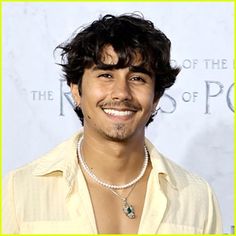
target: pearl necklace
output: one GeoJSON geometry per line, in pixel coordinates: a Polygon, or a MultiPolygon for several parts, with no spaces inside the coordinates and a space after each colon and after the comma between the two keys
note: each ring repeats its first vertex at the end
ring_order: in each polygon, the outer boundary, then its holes
{"type": "Polygon", "coordinates": [[[78,156],[79,160],[83,168],[86,172],[93,180],[101,185],[106,188],[111,189],[125,189],[130,187],[137,183],[143,176],[146,170],[148,163],[148,157],[149,157],[147,148],[144,145],[145,154],[144,158],[144,162],[141,170],[138,176],[128,183],[123,185],[117,185],[109,184],[99,179],[90,169],[84,160],[81,153],[81,145],[83,138],[84,137],[81,137],[78,143],[78,150],[77,148],[78,156]]]}

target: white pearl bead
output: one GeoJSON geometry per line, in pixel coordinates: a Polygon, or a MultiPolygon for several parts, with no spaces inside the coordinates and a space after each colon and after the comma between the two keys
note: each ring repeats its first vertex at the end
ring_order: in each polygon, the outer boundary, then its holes
{"type": "Polygon", "coordinates": [[[82,136],[78,143],[77,151],[79,160],[83,168],[86,172],[94,181],[107,188],[112,189],[124,189],[132,186],[138,182],[143,176],[146,170],[148,163],[148,157],[149,157],[147,148],[144,146],[145,153],[143,166],[138,176],[135,178],[130,182],[124,185],[114,185],[106,183],[99,179],[90,169],[87,165],[82,156],[81,151],[81,145],[83,138],[82,136]]]}

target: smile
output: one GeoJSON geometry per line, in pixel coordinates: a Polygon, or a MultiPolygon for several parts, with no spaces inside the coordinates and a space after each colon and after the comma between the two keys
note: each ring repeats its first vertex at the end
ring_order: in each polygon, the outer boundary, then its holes
{"type": "Polygon", "coordinates": [[[103,109],[104,112],[109,115],[122,117],[123,116],[129,116],[133,114],[134,112],[135,111],[126,110],[122,111],[111,109],[103,109]]]}

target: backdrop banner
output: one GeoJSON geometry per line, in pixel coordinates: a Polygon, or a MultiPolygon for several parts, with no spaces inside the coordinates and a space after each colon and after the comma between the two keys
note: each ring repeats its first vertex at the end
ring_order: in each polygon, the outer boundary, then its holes
{"type": "Polygon", "coordinates": [[[188,170],[205,178],[213,188],[219,201],[222,213],[225,233],[233,233],[233,124],[234,106],[233,102],[234,92],[234,59],[233,15],[234,7],[233,2],[141,2],[114,2],[110,3],[80,2],[52,2],[45,3],[3,2],[3,82],[3,161],[3,176],[10,171],[38,158],[82,128],[80,122],[72,108],[71,94],[65,81],[60,67],[56,64],[60,60],[58,55],[52,51],[61,43],[67,40],[76,31],[95,20],[101,15],[140,12],[166,34],[172,43],[172,64],[182,68],[175,85],[166,91],[159,104],[159,111],[154,121],[146,130],[146,135],[165,156],[188,170]]]}

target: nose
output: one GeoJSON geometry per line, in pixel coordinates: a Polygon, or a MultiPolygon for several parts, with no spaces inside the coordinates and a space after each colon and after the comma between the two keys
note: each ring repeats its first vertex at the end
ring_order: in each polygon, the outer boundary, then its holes
{"type": "Polygon", "coordinates": [[[115,83],[113,85],[111,96],[113,100],[131,100],[132,98],[131,91],[128,82],[125,78],[117,78],[115,81],[115,83]]]}

